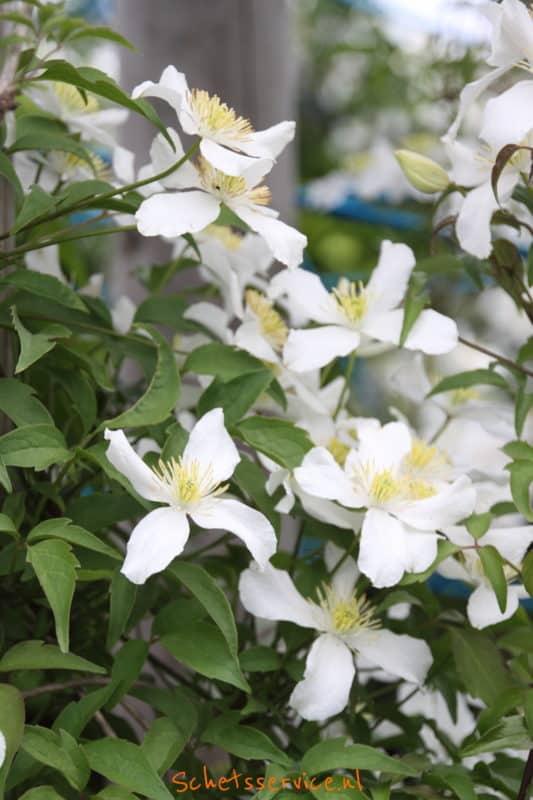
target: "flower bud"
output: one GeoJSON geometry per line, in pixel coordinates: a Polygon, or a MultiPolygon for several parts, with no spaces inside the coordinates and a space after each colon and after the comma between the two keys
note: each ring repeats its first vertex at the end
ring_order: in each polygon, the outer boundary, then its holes
{"type": "Polygon", "coordinates": [[[407,179],[414,188],[422,192],[430,194],[443,191],[449,185],[450,181],[447,173],[438,163],[427,157],[413,151],[403,149],[395,151],[395,156],[407,179]]]}

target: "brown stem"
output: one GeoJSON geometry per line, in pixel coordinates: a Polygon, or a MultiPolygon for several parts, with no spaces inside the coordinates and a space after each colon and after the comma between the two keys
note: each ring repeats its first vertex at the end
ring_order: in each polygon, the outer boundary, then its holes
{"type": "MultiPolygon", "coordinates": [[[[76,688],[94,685],[106,686],[111,682],[112,678],[96,678],[74,679],[60,683],[51,683],[47,684],[27,690],[22,693],[25,699],[36,697],[48,693],[66,690],[72,688],[76,688]]],[[[153,688],[153,684],[145,682],[139,681],[133,685],[148,688],[153,688]]]]}
{"type": "Polygon", "coordinates": [[[533,377],[533,371],[528,369],[517,363],[505,357],[471,341],[459,336],[459,341],[466,346],[467,346],[497,360],[502,364],[507,366],[512,369],[519,371],[528,376],[533,377]]]}
{"type": "Polygon", "coordinates": [[[533,779],[533,749],[530,749],[528,757],[525,766],[519,791],[517,796],[517,800],[526,800],[529,787],[533,779]]]}

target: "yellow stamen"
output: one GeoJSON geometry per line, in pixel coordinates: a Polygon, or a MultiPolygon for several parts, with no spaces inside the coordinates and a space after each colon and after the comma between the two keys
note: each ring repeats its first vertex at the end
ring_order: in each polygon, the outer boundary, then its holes
{"type": "Polygon", "coordinates": [[[87,113],[94,112],[99,110],[99,104],[97,98],[90,94],[86,94],[87,102],[77,88],[69,84],[58,82],[54,82],[53,87],[62,107],[69,112],[74,113],[87,113]]]}
{"type": "Polygon", "coordinates": [[[264,205],[269,204],[271,197],[270,190],[265,186],[257,186],[252,189],[248,189],[245,178],[236,176],[230,176],[216,169],[200,155],[197,164],[202,186],[209,192],[219,197],[223,202],[240,197],[245,197],[255,204],[264,205]]]}
{"type": "Polygon", "coordinates": [[[273,304],[268,300],[259,292],[249,288],[245,293],[245,298],[248,309],[256,316],[260,324],[262,333],[274,348],[281,349],[285,343],[288,336],[289,330],[285,322],[279,313],[273,308],[273,304]]]}
{"type": "Polygon", "coordinates": [[[230,251],[237,251],[241,246],[243,237],[235,233],[227,226],[213,224],[207,227],[205,231],[206,233],[216,239],[230,251]]]}
{"type": "Polygon", "coordinates": [[[406,493],[409,499],[416,500],[422,500],[433,496],[436,494],[436,490],[430,482],[422,480],[408,480],[406,486],[407,491],[406,493]]]}
{"type": "Polygon", "coordinates": [[[214,136],[220,138],[227,137],[244,141],[248,139],[254,130],[249,120],[237,114],[234,109],[222,102],[218,95],[211,95],[205,90],[192,89],[188,97],[190,107],[196,118],[200,136],[214,136]]]}
{"type": "Polygon", "coordinates": [[[159,460],[158,465],[153,471],[157,477],[170,489],[177,504],[188,506],[197,505],[201,500],[207,497],[214,497],[222,494],[227,491],[228,485],[221,485],[213,479],[213,471],[211,466],[203,467],[197,460],[185,461],[181,457],[177,460],[172,458],[168,461],[159,460]]]}
{"type": "Polygon", "coordinates": [[[331,586],[324,584],[322,588],[317,591],[320,606],[330,618],[334,632],[341,634],[353,633],[364,630],[380,628],[380,621],[375,618],[373,609],[364,595],[358,598],[354,595],[347,599],[338,597],[331,586]]]}
{"type": "Polygon", "coordinates": [[[108,180],[111,176],[111,170],[104,160],[97,154],[91,151],[87,151],[89,162],[77,155],[60,151],[56,151],[51,155],[50,160],[55,170],[63,176],[72,174],[80,170],[86,169],[91,169],[96,179],[103,180],[108,180]]]}
{"type": "Polygon", "coordinates": [[[328,443],[327,448],[333,456],[335,460],[340,466],[344,465],[347,456],[350,451],[350,447],[341,442],[337,437],[332,437],[328,443]]]}
{"type": "Polygon", "coordinates": [[[451,396],[451,405],[456,406],[474,400],[478,400],[480,396],[479,390],[472,387],[468,388],[459,388],[452,391],[451,396]]]}
{"type": "Polygon", "coordinates": [[[402,494],[402,481],[397,479],[390,470],[383,470],[373,475],[370,485],[369,492],[375,502],[382,504],[386,503],[392,499],[402,494]]]}
{"type": "Polygon", "coordinates": [[[363,318],[367,310],[368,300],[363,283],[361,281],[355,282],[351,282],[345,279],[341,279],[332,293],[338,305],[349,321],[353,323],[358,322],[363,318]]]}

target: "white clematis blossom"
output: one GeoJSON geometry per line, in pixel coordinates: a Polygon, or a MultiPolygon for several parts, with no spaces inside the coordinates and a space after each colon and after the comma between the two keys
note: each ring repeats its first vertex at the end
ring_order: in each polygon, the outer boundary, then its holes
{"type": "MultiPolygon", "coordinates": [[[[284,359],[287,366],[297,372],[303,372],[324,366],[336,357],[345,356],[358,349],[363,353],[378,342],[391,346],[399,344],[405,312],[399,306],[403,300],[415,261],[413,251],[407,245],[383,241],[379,261],[366,286],[343,279],[331,293],[327,291],[318,276],[302,269],[281,272],[271,282],[271,297],[286,295],[294,312],[319,324],[319,327],[291,331],[284,348],[284,359]]],[[[439,354],[451,351],[458,342],[457,328],[453,320],[432,310],[423,310],[413,326],[404,345],[407,349],[418,350],[431,354],[439,354]]]]}
{"type": "Polygon", "coordinates": [[[163,98],[175,111],[185,134],[200,136],[200,149],[203,156],[214,168],[232,176],[243,176],[257,158],[269,159],[273,163],[284,148],[294,137],[295,121],[283,121],[263,131],[255,132],[250,121],[239,115],[216,95],[211,95],[205,90],[189,89],[185,75],[172,66],[168,66],[163,72],[158,83],[147,81],[134,88],[132,95],[133,99],[149,97],[163,98]]]}
{"type": "Polygon", "coordinates": [[[132,583],[142,584],[152,575],[165,569],[172,560],[181,553],[189,537],[189,516],[200,528],[228,530],[241,538],[256,561],[264,568],[276,549],[276,537],[271,524],[261,513],[234,499],[224,496],[227,488],[223,483],[229,479],[241,457],[225,428],[222,409],[216,408],[204,415],[193,428],[180,460],[160,461],[158,467],[151,470],[135,452],[122,431],[105,430],[105,437],[110,443],[106,454],[111,464],[128,479],[137,493],[147,500],[165,505],[149,513],[135,527],[128,542],[126,558],[122,568],[123,573],[132,583]]]}
{"type": "Polygon", "coordinates": [[[440,449],[412,437],[405,423],[391,422],[378,429],[368,425],[359,431],[360,444],[357,450],[350,450],[342,469],[329,451],[320,446],[308,452],[294,474],[299,485],[308,494],[336,501],[349,508],[366,508],[361,537],[358,566],[377,588],[398,584],[405,572],[422,572],[430,566],[437,554],[438,530],[445,526],[454,524],[469,515],[474,508],[475,492],[468,477],[463,476],[449,483],[449,463],[440,449]]]}
{"type": "Polygon", "coordinates": [[[507,601],[505,611],[501,611],[493,588],[485,574],[477,548],[490,545],[497,549],[505,560],[516,567],[516,571],[509,566],[504,566],[504,571],[508,580],[512,581],[516,578],[519,567],[533,539],[533,525],[521,525],[497,527],[493,525],[477,542],[464,526],[447,527],[444,532],[450,541],[462,548],[460,561],[453,557],[448,558],[439,564],[438,571],[447,578],[463,581],[475,587],[467,602],[467,616],[472,626],[479,629],[499,623],[512,617],[518,608],[520,599],[528,597],[528,593],[521,584],[510,583],[507,588],[507,601]]]}
{"type": "MultiPolygon", "coordinates": [[[[277,219],[279,213],[268,207],[271,197],[270,190],[261,182],[273,165],[270,159],[253,159],[241,176],[231,176],[217,169],[201,155],[196,162],[188,161],[161,181],[162,186],[168,191],[154,194],[142,202],[136,214],[137,228],[142,235],[175,238],[187,233],[198,233],[216,220],[223,204],[264,239],[274,257],[289,267],[295,267],[302,261],[303,251],[307,243],[306,237],[297,230],[277,219]]],[[[170,128],[169,133],[175,145],[174,151],[161,133],[157,136],[151,148],[153,174],[164,172],[183,157],[184,153],[178,134],[170,128]]]]}
{"type": "MultiPolygon", "coordinates": [[[[288,702],[305,720],[324,720],[341,712],[348,705],[350,690],[355,676],[354,655],[356,664],[359,656],[403,679],[421,685],[432,663],[431,651],[425,642],[406,635],[398,635],[383,629],[365,597],[356,595],[355,588],[358,573],[354,560],[348,556],[334,573],[330,584],[317,591],[318,602],[306,599],[299,593],[288,573],[268,565],[263,572],[254,564],[242,573],[239,584],[240,599],[246,610],[262,619],[292,622],[320,633],[308,653],[304,678],[297,684],[288,702]]],[[[326,561],[331,571],[343,555],[329,543],[326,548],[326,561]]]]}

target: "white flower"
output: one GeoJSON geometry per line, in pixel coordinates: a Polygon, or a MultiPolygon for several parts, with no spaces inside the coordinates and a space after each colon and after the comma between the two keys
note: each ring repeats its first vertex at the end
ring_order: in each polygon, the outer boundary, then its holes
{"type": "Polygon", "coordinates": [[[134,451],[122,431],[105,430],[105,438],[110,441],[106,455],[109,460],[130,482],[137,493],[146,499],[166,505],[147,514],[135,527],[128,542],[126,558],[122,570],[128,579],[141,585],[152,575],[164,569],[183,549],[189,537],[188,515],[200,528],[229,530],[242,539],[257,562],[264,567],[276,549],[276,537],[270,522],[259,512],[234,499],[222,497],[228,488],[222,483],[229,479],[241,457],[224,426],[223,412],[219,407],[207,413],[195,424],[180,460],[160,461],[157,468],[150,469],[134,451]]]}
{"type": "MultiPolygon", "coordinates": [[[[418,684],[422,684],[433,660],[427,643],[406,635],[398,635],[381,628],[372,608],[364,596],[356,597],[355,588],[358,572],[353,560],[349,555],[334,573],[330,584],[325,586],[318,592],[318,603],[305,599],[298,591],[288,573],[268,565],[261,573],[255,564],[242,573],[239,584],[241,602],[250,613],[268,620],[287,621],[315,630],[320,634],[311,647],[307,658],[304,679],[297,684],[288,703],[304,718],[310,720],[324,720],[341,712],[348,704],[350,691],[355,674],[354,659],[356,664],[359,654],[369,661],[401,678],[418,684]]],[[[326,562],[331,571],[339,559],[339,551],[328,544],[326,548],[326,562]]]]}
{"type": "MultiPolygon", "coordinates": [[[[409,716],[416,716],[420,715],[431,721],[456,747],[460,746],[464,739],[472,733],[476,726],[476,720],[467,703],[466,697],[461,693],[457,692],[455,696],[456,708],[456,716],[455,721],[452,717],[446,700],[441,692],[424,688],[409,697],[412,692],[408,685],[399,686],[398,700],[401,704],[402,712],[409,716]]],[[[426,747],[436,755],[438,761],[450,761],[449,756],[430,725],[424,724],[419,732],[426,747]]]]}
{"type": "MultiPolygon", "coordinates": [[[[437,570],[446,577],[463,581],[476,587],[470,596],[467,605],[467,616],[472,626],[481,629],[508,619],[514,615],[518,607],[520,599],[529,595],[521,584],[509,583],[507,590],[507,602],[505,611],[501,611],[493,588],[484,573],[482,563],[476,547],[490,545],[496,548],[503,558],[518,569],[533,539],[533,525],[497,527],[494,523],[485,534],[476,541],[464,526],[445,527],[444,532],[450,541],[462,548],[461,561],[451,557],[442,561],[437,570]]],[[[504,570],[509,581],[516,579],[516,571],[505,565],[504,570]]]]}
{"type": "Polygon", "coordinates": [[[155,97],[165,100],[175,111],[185,134],[200,136],[200,152],[214,168],[232,176],[243,176],[258,157],[268,159],[273,163],[284,148],[294,138],[295,126],[294,121],[283,121],[263,131],[256,132],[248,119],[241,117],[216,95],[211,95],[205,90],[189,89],[185,75],[172,66],[168,66],[163,72],[158,83],[147,81],[134,88],[132,95],[134,99],[141,97],[155,97]]]}
{"type": "Polygon", "coordinates": [[[359,449],[350,451],[342,469],[329,451],[321,447],[311,450],[304,458],[301,466],[295,470],[295,478],[302,489],[309,494],[339,502],[349,508],[367,508],[362,528],[358,566],[376,587],[392,586],[400,581],[405,571],[422,572],[430,566],[437,554],[438,530],[447,525],[452,525],[470,514],[475,504],[475,492],[468,477],[463,476],[452,483],[447,482],[448,470],[447,460],[438,448],[412,438],[406,424],[394,421],[377,430],[370,426],[361,429],[359,449]]]}
{"type": "MultiPolygon", "coordinates": [[[[287,295],[296,312],[318,323],[319,327],[303,330],[291,331],[284,349],[284,359],[287,366],[298,373],[324,366],[337,356],[345,356],[373,340],[393,345],[399,343],[404,315],[401,305],[415,261],[411,248],[384,240],[381,247],[380,259],[366,287],[361,283],[350,282],[343,277],[334,291],[329,294],[318,276],[301,269],[281,272],[272,280],[271,296],[287,295]]],[[[452,320],[432,310],[424,310],[419,316],[412,328],[405,343],[406,348],[433,354],[448,352],[457,345],[457,328],[452,320]]]]}
{"type": "Polygon", "coordinates": [[[27,253],[25,259],[27,268],[36,272],[54,277],[63,283],[67,282],[61,269],[59,255],[59,249],[58,245],[50,245],[50,246],[31,251],[27,253]]]}
{"type": "Polygon", "coordinates": [[[7,745],[5,737],[2,731],[0,731],[0,768],[1,768],[5,760],[6,755],[7,745]]]}
{"type": "Polygon", "coordinates": [[[485,108],[479,136],[482,142],[477,151],[456,140],[445,137],[445,142],[452,165],[449,176],[453,182],[463,187],[472,187],[461,204],[456,223],[456,234],[463,249],[479,258],[488,258],[492,248],[490,225],[492,216],[499,206],[508,202],[522,174],[528,174],[530,157],[529,150],[518,150],[505,166],[498,182],[498,201],[494,194],[491,181],[492,172],[497,155],[504,146],[510,144],[530,144],[530,134],[533,129],[533,81],[521,81],[500,95],[488,101],[485,108]]]}
{"type": "Polygon", "coordinates": [[[129,331],[133,322],[137,308],[136,304],[128,297],[122,294],[112,306],[110,310],[114,330],[124,335],[129,331]]]}
{"type": "MultiPolygon", "coordinates": [[[[264,239],[274,257],[292,268],[300,263],[307,240],[301,233],[277,219],[279,213],[267,207],[271,197],[269,189],[260,183],[272,166],[272,161],[265,159],[254,159],[241,176],[230,176],[213,167],[202,155],[195,163],[188,161],[161,182],[169,191],[152,195],[141,204],[136,214],[138,230],[143,236],[163,236],[171,238],[201,231],[216,220],[223,203],[264,239]]],[[[162,172],[177,162],[185,154],[176,131],[169,129],[169,133],[175,145],[175,151],[161,134],[157,136],[150,151],[155,175],[162,172]]]]}

